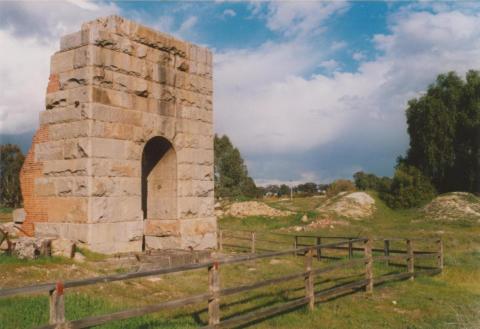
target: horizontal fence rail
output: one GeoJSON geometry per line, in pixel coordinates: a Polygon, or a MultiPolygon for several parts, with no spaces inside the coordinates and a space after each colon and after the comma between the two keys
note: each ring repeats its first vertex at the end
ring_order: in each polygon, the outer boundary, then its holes
{"type": "Polygon", "coordinates": [[[111,322],[145,315],[168,309],[208,302],[208,325],[202,328],[229,328],[261,319],[306,305],[310,310],[314,308],[315,303],[330,297],[357,291],[362,289],[371,294],[374,287],[388,281],[410,279],[420,275],[431,275],[440,273],[443,268],[443,244],[441,239],[420,239],[376,238],[298,235],[280,235],[287,241],[279,241],[264,237],[267,233],[238,231],[249,236],[235,236],[233,232],[220,231],[218,237],[218,251],[228,246],[225,239],[235,239],[248,242],[246,246],[235,246],[250,250],[246,255],[226,256],[202,263],[144,271],[109,275],[90,278],[12,288],[0,289],[0,298],[23,294],[48,292],[50,297],[50,317],[49,324],[36,328],[87,328],[111,322]],[[65,289],[153,276],[190,271],[201,269],[208,269],[208,291],[204,293],[145,306],[71,321],[66,320],[64,303],[65,289]],[[231,264],[238,264],[257,260],[292,255],[305,257],[304,270],[273,278],[233,287],[221,288],[219,271],[220,267],[231,264]],[[277,305],[263,308],[225,319],[221,318],[220,305],[222,297],[229,296],[299,279],[303,279],[305,296],[277,305]],[[343,268],[350,268],[360,265],[365,270],[360,274],[365,278],[351,282],[344,283],[315,292],[315,281],[318,275],[343,268]],[[378,262],[393,266],[393,261],[405,262],[406,272],[374,276],[373,264],[378,262]],[[335,258],[324,254],[326,250],[338,252],[347,251],[347,257],[318,268],[313,269],[313,259],[335,258]],[[258,253],[260,243],[284,244],[289,247],[282,250],[258,253]],[[414,250],[414,244],[419,241],[435,243],[435,251],[414,250]],[[421,267],[415,264],[415,259],[434,259],[435,267],[421,267]],[[390,248],[390,243],[405,243],[405,249],[390,248]],[[300,243],[300,239],[312,239],[312,244],[300,243]],[[383,248],[374,247],[374,243],[383,241],[383,248]],[[326,239],[341,240],[322,244],[326,239]],[[355,252],[361,252],[361,256],[355,257],[355,252]]]}

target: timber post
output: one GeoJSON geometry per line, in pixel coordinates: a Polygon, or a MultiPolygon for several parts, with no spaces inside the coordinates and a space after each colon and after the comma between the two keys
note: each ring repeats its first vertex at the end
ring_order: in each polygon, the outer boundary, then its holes
{"type": "Polygon", "coordinates": [[[353,247],[352,238],[349,238],[348,249],[348,258],[351,259],[353,258],[353,247]]]}
{"type": "Polygon", "coordinates": [[[412,240],[408,239],[406,240],[407,248],[407,270],[411,275],[409,279],[409,280],[413,280],[414,278],[414,253],[413,249],[412,240]]]}
{"type": "Polygon", "coordinates": [[[49,306],[50,310],[49,315],[49,324],[61,324],[65,322],[65,315],[64,292],[64,286],[63,282],[59,281],[56,284],[55,289],[49,292],[49,306]]]}
{"type": "Polygon", "coordinates": [[[308,298],[308,302],[309,310],[313,310],[314,308],[315,299],[314,288],[314,278],[312,268],[313,252],[313,248],[310,248],[307,253],[306,255],[305,262],[305,273],[306,271],[305,280],[305,290],[306,298],[308,298]]]}
{"type": "Polygon", "coordinates": [[[444,265],[444,256],[443,243],[442,239],[438,239],[440,240],[437,240],[437,245],[438,251],[437,249],[438,254],[437,259],[437,267],[442,271],[443,271],[444,265]]]}
{"type": "Polygon", "coordinates": [[[255,233],[253,230],[251,233],[251,253],[255,253],[256,248],[255,245],[255,233]]]}
{"type": "MultiPolygon", "coordinates": [[[[388,257],[390,254],[390,240],[386,239],[384,241],[384,256],[388,257]]],[[[387,259],[385,263],[388,267],[390,263],[388,259],[387,259]]]]}
{"type": "Polygon", "coordinates": [[[316,242],[317,248],[316,253],[317,251],[317,260],[320,261],[321,259],[321,247],[318,246],[321,244],[321,237],[316,237],[316,242]]]}
{"type": "Polygon", "coordinates": [[[365,288],[367,293],[373,293],[373,265],[372,244],[372,240],[371,238],[367,238],[364,242],[364,246],[365,266],[365,278],[367,281],[366,288],[365,288]]]}
{"type": "Polygon", "coordinates": [[[219,230],[218,235],[218,249],[219,251],[223,251],[223,231],[221,230],[219,230]]]}
{"type": "Polygon", "coordinates": [[[209,325],[214,326],[220,324],[220,299],[219,295],[220,287],[219,266],[219,262],[215,262],[208,267],[208,275],[209,289],[210,297],[208,301],[208,311],[209,325]]]}

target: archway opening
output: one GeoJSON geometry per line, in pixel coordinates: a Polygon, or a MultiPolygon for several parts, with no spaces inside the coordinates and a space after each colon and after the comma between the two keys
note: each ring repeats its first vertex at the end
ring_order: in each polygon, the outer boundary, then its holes
{"type": "Polygon", "coordinates": [[[142,207],[144,220],[155,220],[176,219],[177,200],[176,199],[177,180],[176,173],[176,154],[171,142],[162,137],[157,136],[150,139],[145,145],[142,156],[142,207]]]}

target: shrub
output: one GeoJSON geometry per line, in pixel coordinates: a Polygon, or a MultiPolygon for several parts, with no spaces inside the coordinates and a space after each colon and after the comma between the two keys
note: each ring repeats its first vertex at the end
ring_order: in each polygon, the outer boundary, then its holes
{"type": "Polygon", "coordinates": [[[394,208],[409,208],[416,207],[432,199],[436,193],[435,189],[428,178],[423,175],[416,167],[400,164],[397,168],[389,189],[380,193],[380,197],[386,202],[389,207],[394,208]]]}
{"type": "Polygon", "coordinates": [[[336,180],[329,185],[326,191],[327,196],[330,197],[334,196],[341,192],[344,192],[355,191],[355,186],[350,180],[342,179],[338,179],[340,180],[336,180]]]}

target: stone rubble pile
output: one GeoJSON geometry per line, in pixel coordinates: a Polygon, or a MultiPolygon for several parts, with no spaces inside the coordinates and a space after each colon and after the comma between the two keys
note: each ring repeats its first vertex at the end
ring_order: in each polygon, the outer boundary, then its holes
{"type": "Polygon", "coordinates": [[[333,213],[336,215],[353,219],[363,219],[372,216],[376,210],[375,201],[372,197],[365,192],[354,192],[352,193],[343,193],[336,196],[329,200],[324,204],[317,208],[317,211],[324,213],[333,213]]]}
{"type": "Polygon", "coordinates": [[[246,202],[239,202],[231,204],[225,212],[226,215],[237,217],[261,216],[270,217],[279,217],[288,216],[294,214],[293,212],[289,211],[276,209],[271,207],[264,203],[255,201],[248,201],[246,202]]]}

